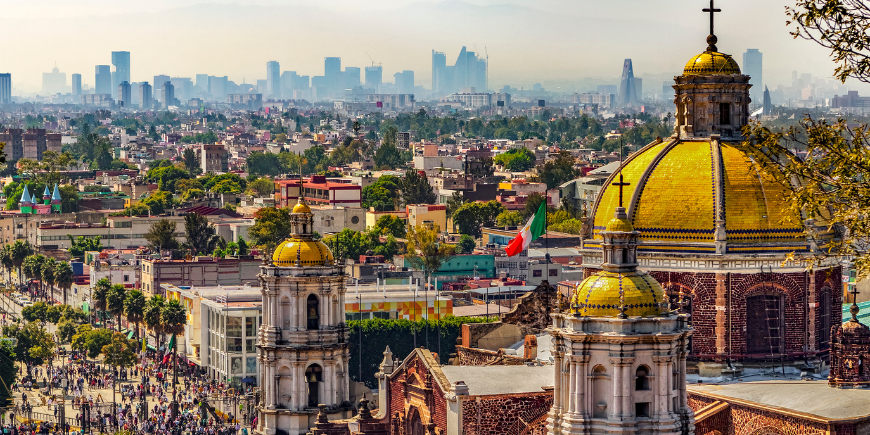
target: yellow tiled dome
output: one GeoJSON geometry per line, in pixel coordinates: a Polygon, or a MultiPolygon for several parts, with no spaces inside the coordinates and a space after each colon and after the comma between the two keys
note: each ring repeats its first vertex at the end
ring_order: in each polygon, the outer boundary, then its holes
{"type": "Polygon", "coordinates": [[[292,210],[292,213],[312,213],[312,212],[309,206],[304,202],[300,202],[296,204],[292,210]]]}
{"type": "Polygon", "coordinates": [[[606,227],[606,231],[619,232],[633,232],[634,229],[630,221],[626,219],[613,218],[607,223],[606,227]]]}
{"type": "Polygon", "coordinates": [[[724,75],[741,74],[740,68],[735,60],[729,55],[713,51],[706,51],[695,56],[685,65],[683,75],[724,75]]]}
{"type": "MultiPolygon", "coordinates": [[[[721,141],[717,147],[707,139],[653,143],[631,156],[620,168],[626,185],[623,194],[629,222],[639,233],[640,252],[715,252],[717,220],[723,220],[728,252],[782,252],[805,251],[807,247],[802,217],[788,212],[787,189],[767,175],[741,150],[730,144],[721,141]]],[[[619,175],[615,171],[599,195],[593,213],[593,238],[602,240],[601,231],[625,224],[613,222],[613,211],[619,202],[619,188],[611,184],[619,175]]]]}
{"type": "Polygon", "coordinates": [[[648,274],[638,271],[624,274],[602,271],[585,279],[575,290],[571,299],[572,311],[582,316],[605,317],[615,317],[620,314],[620,305],[624,303],[626,316],[654,316],[663,314],[666,310],[663,290],[660,284],[648,274]]]}
{"type": "Polygon", "coordinates": [[[289,267],[296,266],[297,255],[299,256],[300,266],[317,266],[332,265],[334,258],[329,248],[322,241],[305,240],[294,238],[290,238],[281,243],[275,250],[273,254],[273,262],[276,266],[285,267],[289,267]]]}

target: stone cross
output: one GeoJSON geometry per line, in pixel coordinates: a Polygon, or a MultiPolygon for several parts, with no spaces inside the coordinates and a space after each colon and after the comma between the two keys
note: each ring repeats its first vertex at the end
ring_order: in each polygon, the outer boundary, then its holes
{"type": "Polygon", "coordinates": [[[714,35],[714,14],[718,12],[721,12],[721,9],[715,8],[714,5],[714,0],[710,0],[710,7],[708,8],[704,8],[702,11],[710,14],[710,35],[714,35]]]}
{"type": "Polygon", "coordinates": [[[619,182],[612,183],[613,186],[618,186],[619,188],[619,207],[623,207],[623,186],[627,186],[631,184],[623,182],[623,176],[620,170],[619,178],[619,182]]]}

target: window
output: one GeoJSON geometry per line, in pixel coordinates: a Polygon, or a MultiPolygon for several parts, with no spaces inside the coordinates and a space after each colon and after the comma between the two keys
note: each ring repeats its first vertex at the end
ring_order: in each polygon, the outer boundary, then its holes
{"type": "Polygon", "coordinates": [[[129,280],[129,275],[124,275],[123,277],[123,281],[126,282],[130,281],[129,280]]]}
{"type": "Polygon", "coordinates": [[[637,417],[649,417],[649,413],[650,403],[648,402],[642,402],[638,403],[635,403],[635,413],[637,417]]]}
{"type": "Polygon", "coordinates": [[[254,324],[254,318],[252,317],[246,317],[245,320],[245,336],[249,338],[251,337],[255,337],[256,335],[254,324]]]}
{"type": "Polygon", "coordinates": [[[252,353],[256,352],[256,339],[246,339],[246,347],[245,351],[248,353],[252,353]]]}
{"type": "Polygon", "coordinates": [[[644,390],[650,390],[649,377],[648,379],[649,371],[649,367],[642,365],[636,369],[635,390],[641,391],[644,390]]]}
{"type": "Polygon", "coordinates": [[[310,294],[307,299],[307,330],[314,330],[319,329],[319,302],[318,298],[314,294],[310,294]]]}
{"type": "Polygon", "coordinates": [[[556,269],[549,269],[548,272],[549,272],[549,276],[553,277],[558,276],[558,270],[556,269]]]}
{"type": "Polygon", "coordinates": [[[542,275],[542,271],[540,270],[533,270],[533,277],[541,277],[542,275]]]}
{"type": "Polygon", "coordinates": [[[722,125],[731,125],[730,103],[720,103],[720,118],[719,123],[722,125]]]}
{"type": "Polygon", "coordinates": [[[390,312],[373,312],[375,313],[372,313],[374,319],[390,319],[390,312]]]}
{"type": "Polygon", "coordinates": [[[351,219],[351,223],[354,224],[358,224],[359,222],[359,217],[357,216],[353,216],[351,219]]]}

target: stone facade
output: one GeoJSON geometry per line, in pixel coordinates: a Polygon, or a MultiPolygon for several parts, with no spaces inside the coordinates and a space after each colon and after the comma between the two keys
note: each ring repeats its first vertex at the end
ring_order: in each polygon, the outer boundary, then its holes
{"type": "Polygon", "coordinates": [[[853,387],[867,387],[870,383],[870,369],[866,368],[870,361],[870,329],[858,321],[856,317],[859,311],[858,305],[853,304],[851,308],[852,320],[833,327],[832,334],[833,338],[830,359],[830,372],[828,378],[830,387],[846,388],[853,387]]]}
{"type": "MultiPolygon", "coordinates": [[[[782,354],[788,360],[802,361],[805,356],[812,359],[823,357],[830,348],[831,327],[842,322],[842,285],[840,266],[814,271],[792,271],[785,273],[710,272],[649,270],[650,275],[662,284],[670,300],[680,312],[691,315],[691,325],[694,330],[689,357],[696,360],[724,361],[729,358],[735,361],[749,361],[764,360],[782,354]],[[765,340],[765,330],[747,327],[747,302],[760,295],[776,296],[782,302],[769,313],[782,323],[781,334],[784,339],[779,348],[760,353],[750,351],[748,342],[765,340]]],[[[588,268],[585,273],[590,276],[598,269],[588,268]]]]}
{"type": "Polygon", "coordinates": [[[740,136],[740,126],[747,124],[748,120],[750,99],[748,93],[750,76],[739,75],[684,75],[675,77],[675,104],[676,130],[680,138],[689,138],[697,136],[708,136],[712,134],[720,134],[724,137],[740,136]]]}

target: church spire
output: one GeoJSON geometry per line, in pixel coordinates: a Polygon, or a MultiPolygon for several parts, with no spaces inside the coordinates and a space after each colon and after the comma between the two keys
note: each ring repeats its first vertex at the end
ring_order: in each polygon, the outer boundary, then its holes
{"type": "Polygon", "coordinates": [[[717,52],[718,50],[715,44],[717,43],[717,38],[714,33],[714,14],[722,10],[714,7],[714,0],[710,0],[710,7],[701,10],[710,14],[710,33],[707,38],[708,45],[707,50],[709,52],[717,52]]]}

